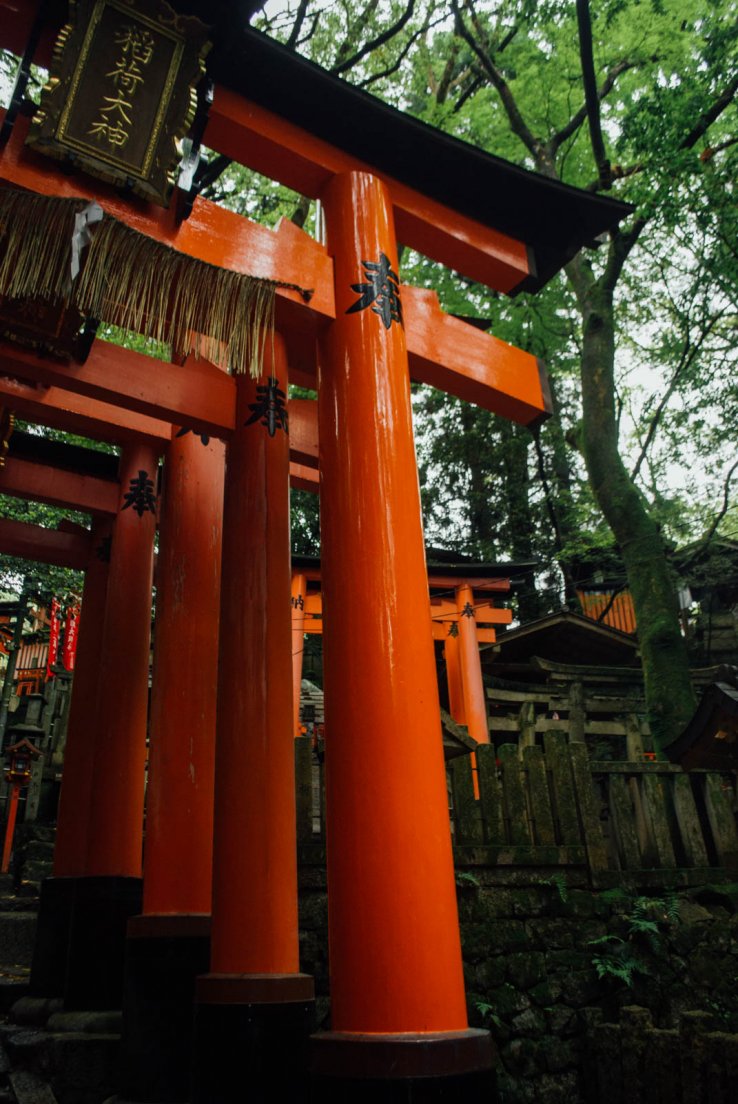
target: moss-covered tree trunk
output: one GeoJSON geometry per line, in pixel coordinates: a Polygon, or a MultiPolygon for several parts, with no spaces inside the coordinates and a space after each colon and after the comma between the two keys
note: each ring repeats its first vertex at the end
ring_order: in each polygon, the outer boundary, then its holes
{"type": "Polygon", "coordinates": [[[663,748],[678,736],[692,715],[696,703],[690,680],[686,645],[680,631],[675,587],[658,527],[624,465],[619,452],[614,380],[615,330],[613,291],[616,275],[610,268],[598,280],[580,255],[567,269],[578,296],[583,319],[582,396],[582,449],[593,492],[619,546],[633,600],[642,661],[649,720],[657,748],[663,748]]]}

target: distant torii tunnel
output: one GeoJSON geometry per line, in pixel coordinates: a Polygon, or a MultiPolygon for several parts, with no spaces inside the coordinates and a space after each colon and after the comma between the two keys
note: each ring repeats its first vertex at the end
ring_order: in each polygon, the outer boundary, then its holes
{"type": "MultiPolygon", "coordinates": [[[[550,413],[544,368],[534,357],[443,313],[433,293],[400,284],[396,236],[406,245],[504,294],[538,290],[579,248],[616,224],[628,208],[518,169],[389,108],[240,23],[241,6],[154,0],[77,0],[52,61],[52,79],[38,111],[25,98],[29,64],[48,65],[62,16],[55,4],[0,0],[0,45],[23,57],[0,139],[0,389],[3,403],[28,420],[122,446],[116,475],[65,468],[60,458],[11,454],[3,489],[55,503],[77,494],[94,518],[91,535],[70,530],[41,537],[37,555],[87,569],[53,876],[44,886],[32,985],[37,994],[62,995],[68,1008],[115,1007],[125,989],[122,1096],[142,1100],[305,1099],[307,1067],[320,1100],[375,1099],[377,1092],[444,1097],[487,1082],[494,1060],[489,1033],[468,1029],[410,399],[410,379],[423,381],[526,426],[550,413]],[[326,742],[331,1031],[315,1032],[312,979],[299,971],[290,597],[289,482],[313,487],[316,459],[320,486],[326,742]],[[272,231],[201,197],[211,163],[197,161],[200,144],[322,203],[325,244],[286,221],[272,231]],[[104,341],[102,323],[167,342],[169,362],[104,341]],[[148,698],[153,549],[159,530],[153,684],[148,698]],[[358,579],[373,598],[363,610],[361,638],[347,614],[358,579]],[[152,748],[142,869],[147,722],[152,748]],[[317,402],[289,400],[290,381],[315,389],[317,402]],[[177,141],[187,133],[192,155],[181,164],[177,141]],[[412,801],[408,799],[404,760],[414,762],[412,801]],[[155,474],[164,456],[161,499],[155,474]]],[[[5,538],[30,555],[28,529],[5,525],[5,538]]],[[[460,648],[466,637],[463,594],[456,597],[460,648]]]]}

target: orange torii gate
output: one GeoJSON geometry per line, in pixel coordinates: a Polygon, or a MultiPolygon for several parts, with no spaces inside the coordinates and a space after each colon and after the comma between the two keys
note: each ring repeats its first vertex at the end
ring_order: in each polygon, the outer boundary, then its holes
{"type": "MultiPolygon", "coordinates": [[[[469,1090],[493,1065],[490,1036],[467,1025],[431,633],[392,631],[427,620],[428,596],[410,406],[411,375],[529,426],[549,413],[544,374],[536,359],[442,314],[431,296],[398,283],[396,232],[404,243],[504,293],[539,289],[579,248],[616,223],[627,208],[532,175],[431,130],[343,83],[241,24],[235,15],[210,3],[174,4],[211,21],[208,67],[216,88],[201,138],[208,147],[322,202],[328,234],[325,247],[286,222],[272,232],[181,189],[167,209],[150,202],[158,189],[118,152],[106,170],[121,187],[101,182],[86,133],[112,133],[108,118],[90,117],[66,148],[62,170],[43,155],[44,114],[34,125],[36,149],[24,145],[29,123],[13,103],[0,150],[0,178],[8,210],[41,210],[50,221],[98,203],[104,230],[162,259],[185,258],[191,282],[196,262],[279,282],[274,343],[266,342],[264,380],[229,375],[185,349],[168,365],[95,339],[86,364],[59,364],[6,341],[0,349],[2,374],[55,391],[54,418],[111,419],[125,433],[110,559],[85,646],[100,656],[100,673],[74,692],[88,711],[62,793],[55,877],[45,887],[45,910],[63,932],[65,1000],[72,1006],[108,999],[121,948],[121,922],[130,914],[125,1027],[131,1094],[151,1092],[152,1044],[172,1076],[157,1098],[168,1099],[186,1035],[187,968],[209,970],[197,982],[194,1101],[229,1100],[240,1078],[258,1100],[279,1081],[298,1100],[301,1046],[312,1025],[312,981],[299,972],[290,683],[289,445],[284,401],[288,380],[317,385],[323,572],[332,1030],[312,1036],[311,1068],[317,1091],[327,1100],[389,1092],[469,1090]],[[140,885],[149,624],[155,511],[152,476],[160,451],[166,454],[152,725],[152,760],[143,892],[140,885]],[[375,596],[360,648],[345,616],[357,576],[375,596]],[[180,1043],[141,1028],[165,1021],[176,995],[180,1043]],[[395,753],[399,741],[417,765],[412,796],[395,753]],[[161,961],[179,961],[178,981],[162,984],[161,961]],[[194,659],[200,661],[197,681],[177,677],[194,659]],[[213,855],[192,838],[206,838],[214,815],[213,855]],[[153,420],[173,426],[169,442],[157,437],[153,420]],[[201,948],[210,922],[210,965],[201,948]],[[80,396],[100,405],[82,410],[80,396]]],[[[128,26],[136,28],[139,65],[184,24],[156,0],[78,0],[71,63],[80,67],[95,34],[132,46],[128,26]]],[[[3,46],[43,63],[59,26],[31,0],[0,0],[3,46]]],[[[121,290],[103,303],[106,322],[121,321],[130,305],[121,290]]],[[[73,66],[52,93],[74,106],[73,66]]],[[[24,250],[21,232],[5,225],[16,250],[24,250]]],[[[92,225],[87,267],[102,234],[92,225]]],[[[176,314],[176,288],[164,311],[176,314]]],[[[148,149],[148,129],[135,139],[148,149]]]]}
{"type": "MultiPolygon", "coordinates": [[[[432,567],[428,568],[428,584],[430,591],[429,616],[432,639],[442,642],[446,666],[450,711],[456,723],[468,726],[470,734],[478,743],[489,743],[486,701],[482,680],[479,643],[494,643],[497,638],[494,626],[511,624],[512,612],[495,604],[491,596],[504,594],[510,591],[509,575],[511,564],[501,568],[473,565],[465,571],[463,565],[458,565],[454,574],[449,574],[450,568],[432,567]]],[[[321,573],[319,564],[305,563],[297,567],[293,558],[291,605],[292,631],[293,726],[296,736],[300,733],[300,693],[303,664],[303,635],[323,635],[323,601],[320,586],[321,573]]],[[[421,626],[404,627],[410,631],[421,631],[421,626]]],[[[361,608],[372,599],[365,597],[361,608]]]]}

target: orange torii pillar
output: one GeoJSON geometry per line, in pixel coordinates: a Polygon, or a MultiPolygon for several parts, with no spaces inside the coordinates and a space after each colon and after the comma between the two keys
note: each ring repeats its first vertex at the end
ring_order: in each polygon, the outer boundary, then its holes
{"type": "Polygon", "coordinates": [[[235,430],[228,444],[224,504],[213,850],[213,889],[210,972],[198,979],[196,992],[193,1101],[199,1104],[240,1099],[297,1099],[297,1082],[314,1018],[313,979],[299,972],[295,794],[290,601],[289,457],[286,353],[278,333],[266,347],[266,372],[260,381],[237,375],[235,430]]]}
{"type": "Polygon", "coordinates": [[[143,912],[129,921],[126,956],[122,1050],[123,1095],[130,1100],[182,1101],[189,1098],[195,976],[208,970],[212,874],[213,797],[219,612],[225,444],[188,431],[175,431],[165,457],[161,502],[150,726],[150,747],[144,858],[143,912]]]}
{"type": "Polygon", "coordinates": [[[32,995],[58,996],[64,993],[66,973],[66,955],[77,879],[85,874],[93,768],[98,734],[97,709],[100,659],[103,637],[112,527],[110,519],[98,519],[92,526],[89,562],[85,574],[79,633],[64,755],[64,766],[57,821],[53,876],[42,882],[30,985],[32,995]]]}
{"type": "Polygon", "coordinates": [[[93,767],[85,876],[77,880],[64,998],[68,1009],[120,1008],[127,920],[141,909],[141,871],[154,535],[156,526],[157,455],[150,445],[135,443],[124,447],[120,465],[120,499],[111,550],[96,718],[99,728],[93,767]]]}
{"type": "Polygon", "coordinates": [[[418,1079],[427,1092],[447,1093],[486,1080],[494,1058],[490,1033],[468,1029],[443,754],[411,409],[408,363],[397,275],[397,252],[390,199],[383,183],[367,173],[353,172],[334,176],[323,195],[329,249],[335,264],[336,320],[327,331],[320,348],[319,399],[326,746],[326,802],[332,1031],[314,1036],[311,1066],[321,1100],[374,1100],[388,1089],[411,1101],[418,1079]],[[360,648],[348,613],[356,604],[358,585],[365,596],[360,648]]]}
{"type": "Polygon", "coordinates": [[[468,583],[456,587],[455,593],[458,616],[458,635],[457,639],[459,666],[463,696],[465,723],[471,736],[479,743],[485,744],[490,742],[485,693],[482,676],[473,589],[468,583]]]}
{"type": "Polygon", "coordinates": [[[292,645],[293,713],[293,732],[296,737],[300,735],[300,706],[304,643],[305,601],[307,594],[307,581],[304,573],[296,572],[292,574],[291,589],[292,645]]]}

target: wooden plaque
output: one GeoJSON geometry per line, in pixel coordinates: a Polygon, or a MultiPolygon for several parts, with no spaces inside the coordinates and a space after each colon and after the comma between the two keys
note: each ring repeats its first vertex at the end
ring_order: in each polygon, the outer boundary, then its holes
{"type": "Polygon", "coordinates": [[[204,58],[208,50],[207,29],[197,18],[177,15],[165,0],[71,0],[69,20],[56,43],[49,82],[43,92],[40,107],[34,118],[28,140],[36,150],[66,161],[95,176],[130,189],[149,200],[166,205],[176,180],[181,154],[180,143],[191,125],[196,107],[196,86],[204,72],[204,58]]]}

